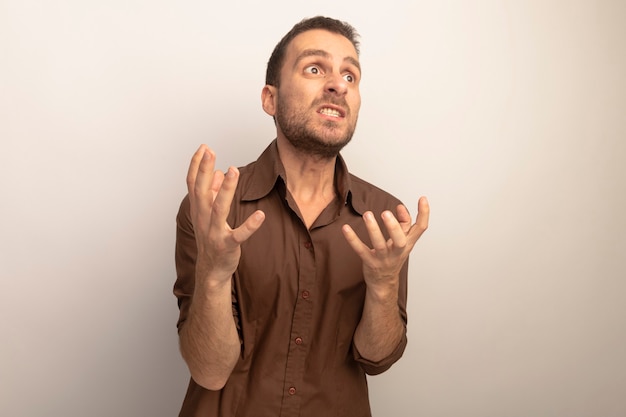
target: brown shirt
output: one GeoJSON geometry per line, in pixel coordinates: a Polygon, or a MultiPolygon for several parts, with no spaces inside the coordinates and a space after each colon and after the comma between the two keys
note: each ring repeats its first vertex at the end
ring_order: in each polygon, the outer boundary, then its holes
{"type": "MultiPolygon", "coordinates": [[[[402,268],[399,301],[400,312],[405,325],[405,337],[389,357],[376,364],[361,358],[353,343],[353,335],[361,317],[366,289],[362,273],[362,263],[343,237],[341,226],[348,223],[367,244],[369,240],[361,215],[371,209],[377,216],[386,208],[393,211],[400,202],[394,197],[349,173],[341,157],[337,158],[335,178],[337,198],[330,203],[308,230],[301,219],[298,208],[285,185],[285,174],[274,140],[256,162],[240,169],[240,178],[229,218],[230,226],[238,226],[258,208],[266,213],[265,223],[243,246],[239,266],[233,277],[233,312],[242,343],[240,358],[224,388],[219,391],[205,390],[191,379],[180,414],[181,417],[296,417],[367,417],[371,415],[365,373],[374,375],[385,371],[400,358],[406,345],[406,314],[407,264],[402,268]]],[[[180,309],[179,328],[184,327],[194,287],[194,267],[196,248],[189,212],[188,197],[183,200],[177,219],[176,261],[177,279],[174,288],[180,309]]]]}

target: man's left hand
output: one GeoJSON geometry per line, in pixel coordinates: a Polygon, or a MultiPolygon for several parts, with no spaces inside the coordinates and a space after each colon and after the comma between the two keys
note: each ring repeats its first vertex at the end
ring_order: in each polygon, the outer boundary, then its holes
{"type": "Polygon", "coordinates": [[[365,281],[368,287],[376,292],[386,293],[390,288],[397,288],[399,273],[416,243],[428,226],[429,216],[429,205],[426,197],[421,197],[418,202],[418,212],[415,224],[411,224],[411,215],[404,205],[397,205],[397,217],[390,211],[384,211],[381,215],[382,221],[390,238],[385,239],[373,213],[369,211],[362,216],[373,248],[368,247],[357,235],[349,225],[344,225],[342,229],[345,238],[363,262],[363,269],[365,281]]]}

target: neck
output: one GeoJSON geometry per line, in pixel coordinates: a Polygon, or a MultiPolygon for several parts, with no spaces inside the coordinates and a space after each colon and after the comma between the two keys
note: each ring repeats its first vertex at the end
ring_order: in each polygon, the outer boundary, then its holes
{"type": "Polygon", "coordinates": [[[278,137],[277,143],[279,155],[285,169],[287,178],[287,188],[298,203],[300,207],[311,204],[321,204],[326,205],[335,197],[334,180],[336,157],[328,158],[324,158],[314,155],[305,154],[294,148],[287,139],[278,137]]]}

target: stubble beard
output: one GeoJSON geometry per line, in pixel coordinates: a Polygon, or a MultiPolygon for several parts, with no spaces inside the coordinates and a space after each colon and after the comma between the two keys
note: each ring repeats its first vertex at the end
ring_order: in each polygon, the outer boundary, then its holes
{"type": "MultiPolygon", "coordinates": [[[[337,123],[331,120],[326,120],[318,130],[308,125],[309,121],[304,112],[299,112],[291,111],[285,106],[280,105],[282,100],[278,100],[276,111],[276,122],[284,135],[294,148],[307,155],[318,157],[324,159],[330,159],[336,157],[339,153],[351,140],[356,127],[356,123],[348,128],[343,136],[335,137],[340,128],[337,123]]],[[[345,101],[340,102],[330,99],[317,100],[312,104],[311,109],[322,103],[331,103],[339,105],[347,109],[345,101]]]]}

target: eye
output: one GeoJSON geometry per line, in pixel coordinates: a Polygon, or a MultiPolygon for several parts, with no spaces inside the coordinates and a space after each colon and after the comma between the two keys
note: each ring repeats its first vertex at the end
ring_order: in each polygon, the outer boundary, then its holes
{"type": "Polygon", "coordinates": [[[314,75],[318,75],[321,74],[321,71],[319,67],[315,65],[311,65],[304,68],[304,72],[310,74],[314,75]]]}
{"type": "Polygon", "coordinates": [[[349,73],[343,75],[344,80],[348,82],[349,83],[354,83],[356,79],[355,78],[353,74],[349,73]]]}

